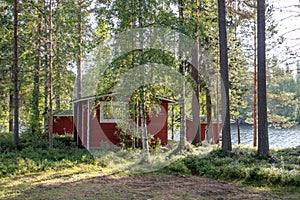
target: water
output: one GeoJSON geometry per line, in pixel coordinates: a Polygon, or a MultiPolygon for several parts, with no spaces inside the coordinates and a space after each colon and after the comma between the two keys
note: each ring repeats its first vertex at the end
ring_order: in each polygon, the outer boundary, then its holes
{"type": "MultiPolygon", "coordinates": [[[[290,128],[282,129],[268,128],[269,134],[269,144],[270,148],[288,148],[293,147],[300,146],[300,125],[298,125],[290,128]]],[[[241,125],[241,144],[251,146],[253,146],[253,126],[249,125],[241,125]]],[[[232,145],[234,145],[238,144],[237,129],[236,125],[235,124],[231,124],[232,145]]],[[[175,130],[175,141],[179,141],[179,130],[175,130]]],[[[170,134],[168,139],[171,140],[171,134],[170,134]]]]}
{"type": "MultiPolygon", "coordinates": [[[[290,128],[282,129],[269,128],[269,144],[270,148],[286,148],[295,147],[300,145],[300,125],[298,125],[290,128]]],[[[241,144],[252,146],[253,146],[253,127],[250,125],[241,125],[241,144]]],[[[237,130],[237,129],[235,124],[231,124],[232,144],[234,145],[238,143],[237,130]]]]}

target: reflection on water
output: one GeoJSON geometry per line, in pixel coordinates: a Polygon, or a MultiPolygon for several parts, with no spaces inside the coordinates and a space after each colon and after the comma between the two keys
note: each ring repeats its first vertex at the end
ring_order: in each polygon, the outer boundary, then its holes
{"type": "MultiPolygon", "coordinates": [[[[295,147],[300,145],[300,125],[298,125],[291,128],[283,129],[281,129],[269,128],[269,142],[270,148],[284,148],[295,147]]],[[[253,127],[250,125],[242,125],[241,128],[241,144],[253,146],[253,127]]],[[[237,144],[237,129],[235,124],[231,124],[232,143],[233,145],[237,144]]]]}
{"type": "MultiPolygon", "coordinates": [[[[300,125],[298,125],[291,128],[281,129],[269,128],[269,142],[270,148],[284,148],[295,147],[300,145],[300,125]]],[[[241,144],[246,145],[253,146],[253,127],[250,125],[241,125],[241,144]]],[[[234,145],[238,144],[237,133],[237,129],[235,124],[231,124],[232,145],[233,144],[234,145]]],[[[175,130],[175,141],[179,141],[179,130],[175,130]]],[[[169,130],[169,138],[167,139],[171,140],[171,130],[169,130]]]]}

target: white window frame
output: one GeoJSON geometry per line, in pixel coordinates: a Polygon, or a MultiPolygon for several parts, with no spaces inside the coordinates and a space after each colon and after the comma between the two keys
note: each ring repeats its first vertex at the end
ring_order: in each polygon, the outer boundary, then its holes
{"type": "Polygon", "coordinates": [[[120,104],[123,105],[124,113],[127,111],[125,110],[127,107],[127,103],[123,102],[115,102],[101,101],[100,104],[100,123],[117,123],[122,121],[124,119],[120,118],[109,118],[111,119],[104,118],[104,114],[103,110],[104,111],[103,107],[108,105],[112,105],[113,107],[116,106],[120,106],[120,104]]]}

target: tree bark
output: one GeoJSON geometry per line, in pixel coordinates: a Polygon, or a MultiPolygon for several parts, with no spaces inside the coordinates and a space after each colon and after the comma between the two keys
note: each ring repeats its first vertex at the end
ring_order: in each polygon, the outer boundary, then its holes
{"type": "MultiPolygon", "coordinates": [[[[36,61],[34,67],[34,83],[33,94],[32,98],[33,98],[32,104],[32,108],[33,118],[31,123],[31,129],[33,134],[37,132],[39,132],[40,125],[39,122],[39,104],[40,90],[39,86],[40,82],[39,75],[40,77],[41,57],[41,47],[42,27],[42,15],[40,10],[39,12],[38,18],[39,18],[37,34],[36,53],[36,61]]],[[[42,5],[43,5],[41,1],[38,1],[39,5],[38,5],[40,9],[41,11],[42,9],[42,5]]]]}
{"type": "Polygon", "coordinates": [[[257,21],[258,29],[257,27],[258,45],[258,100],[258,155],[264,157],[269,157],[269,148],[268,131],[267,108],[266,85],[266,55],[265,51],[266,47],[265,42],[265,0],[257,0],[257,21]]]}
{"type": "MultiPolygon", "coordinates": [[[[77,94],[76,98],[79,99],[82,97],[82,18],[81,14],[82,6],[82,2],[80,1],[78,1],[78,10],[79,8],[78,15],[78,31],[78,43],[77,62],[77,94]]],[[[74,131],[74,141],[75,141],[77,145],[79,145],[78,140],[79,142],[79,135],[81,135],[81,130],[80,126],[82,119],[81,121],[82,113],[82,105],[80,102],[76,104],[78,105],[73,107],[77,109],[76,113],[77,113],[76,117],[77,117],[75,125],[76,131],[74,131]]]]}
{"type": "MultiPolygon", "coordinates": [[[[185,111],[186,113],[185,95],[185,82],[183,82],[182,91],[179,98],[180,114],[180,139],[178,147],[178,152],[180,152],[184,150],[185,149],[186,141],[186,116],[185,111]]],[[[185,68],[185,66],[181,67],[183,68],[185,68]]],[[[184,69],[182,70],[185,71],[184,69]]],[[[182,72],[184,73],[186,72],[182,72]]]]}
{"type": "MultiPolygon", "coordinates": [[[[200,87],[199,68],[199,41],[198,28],[199,24],[198,20],[199,12],[200,9],[197,5],[193,10],[196,16],[196,20],[194,32],[194,38],[197,42],[196,47],[192,54],[192,61],[193,65],[191,71],[191,77],[192,75],[194,82],[195,80],[195,86],[194,91],[195,95],[192,96],[192,106],[193,126],[193,133],[195,133],[195,136],[192,142],[194,144],[201,144],[201,137],[200,130],[201,132],[200,119],[200,115],[199,94],[200,87]]],[[[193,4],[198,3],[197,0],[195,1],[197,2],[192,1],[193,4]]]]}
{"type": "Polygon", "coordinates": [[[193,133],[195,133],[195,136],[192,142],[194,144],[201,144],[200,127],[200,113],[199,96],[199,92],[200,84],[198,68],[199,51],[199,47],[197,44],[197,47],[193,53],[193,60],[192,62],[193,64],[191,72],[191,76],[192,76],[195,82],[195,86],[194,91],[195,95],[192,95],[192,107],[193,125],[193,133]]]}
{"type": "Polygon", "coordinates": [[[209,90],[206,86],[205,89],[206,102],[207,122],[207,133],[208,139],[207,137],[208,142],[212,142],[213,144],[214,140],[213,130],[212,113],[212,106],[211,97],[209,91],[209,90]]]}
{"type": "Polygon", "coordinates": [[[53,98],[52,100],[53,93],[53,89],[52,74],[53,56],[53,34],[52,13],[52,0],[50,0],[49,3],[49,119],[48,123],[49,123],[48,129],[49,133],[49,147],[52,148],[53,148],[53,98]]]}
{"type": "MultiPolygon", "coordinates": [[[[49,72],[48,60],[48,56],[49,55],[45,54],[45,58],[44,81],[44,114],[43,112],[44,118],[44,127],[46,135],[45,136],[47,139],[49,136],[49,128],[48,130],[49,122],[49,109],[48,105],[49,95],[49,82],[48,78],[49,72]]],[[[48,48],[46,44],[45,46],[45,50],[47,53],[48,49],[48,48]]]]}
{"type": "Polygon", "coordinates": [[[257,59],[256,61],[257,53],[257,42],[256,27],[256,23],[254,23],[254,89],[253,106],[253,146],[256,147],[257,145],[257,59]]]}
{"type": "MultiPolygon", "coordinates": [[[[176,151],[177,152],[181,152],[185,149],[186,141],[186,105],[185,100],[186,96],[185,91],[185,79],[184,80],[182,84],[182,91],[179,98],[180,114],[180,139],[178,147],[176,151]]],[[[182,0],[178,0],[179,20],[179,26],[182,27],[183,25],[184,20],[183,9],[184,5],[182,0]]],[[[180,67],[179,65],[179,70],[183,77],[185,78],[185,77],[186,73],[186,65],[185,61],[181,60],[180,67]]],[[[180,43],[179,46],[181,45],[180,43]]]]}
{"type": "MultiPolygon", "coordinates": [[[[147,121],[146,114],[147,116],[146,107],[146,89],[144,85],[143,85],[141,89],[141,122],[142,142],[143,153],[142,158],[142,162],[149,162],[150,160],[149,147],[148,136],[147,125],[147,121]]],[[[141,29],[143,26],[143,10],[144,0],[139,0],[138,3],[139,3],[138,6],[139,11],[138,16],[138,24],[141,29]]],[[[139,54],[140,62],[140,64],[142,64],[141,61],[143,57],[144,53],[143,47],[143,43],[144,39],[142,33],[137,37],[139,37],[139,41],[141,45],[142,48],[139,54]]],[[[143,77],[143,84],[144,82],[144,77],[146,77],[146,71],[143,77]]]]}
{"type": "Polygon", "coordinates": [[[236,122],[237,126],[238,140],[238,144],[242,143],[241,142],[240,131],[240,121],[237,117],[236,122]]]}
{"type": "MultiPolygon", "coordinates": [[[[13,132],[14,122],[13,117],[14,119],[14,92],[11,88],[9,91],[10,92],[9,97],[9,132],[13,132]]],[[[12,78],[13,80],[13,77],[12,78]]]]}
{"type": "Polygon", "coordinates": [[[19,70],[18,67],[18,0],[14,0],[14,143],[17,147],[19,143],[19,101],[18,74],[19,70]]]}
{"type": "Polygon", "coordinates": [[[222,150],[228,152],[232,150],[230,124],[229,93],[229,89],[228,68],[228,64],[227,43],[226,23],[225,12],[225,0],[218,0],[218,16],[219,20],[218,23],[219,27],[220,57],[220,71],[221,77],[223,81],[224,87],[224,92],[222,92],[222,99],[225,99],[227,105],[223,105],[223,109],[225,109],[225,119],[222,132],[222,150]]]}

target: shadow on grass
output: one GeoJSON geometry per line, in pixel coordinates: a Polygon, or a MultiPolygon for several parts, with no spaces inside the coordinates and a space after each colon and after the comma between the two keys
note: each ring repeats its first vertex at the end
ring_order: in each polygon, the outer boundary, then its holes
{"type": "Polygon", "coordinates": [[[33,180],[27,182],[27,188],[19,189],[15,186],[17,190],[12,196],[7,195],[5,199],[263,199],[279,199],[272,195],[262,192],[235,186],[229,183],[195,176],[188,177],[180,176],[154,175],[136,175],[132,176],[116,175],[108,175],[94,171],[92,174],[88,173],[77,174],[57,175],[53,174],[47,177],[50,179],[38,183],[33,180]]]}

